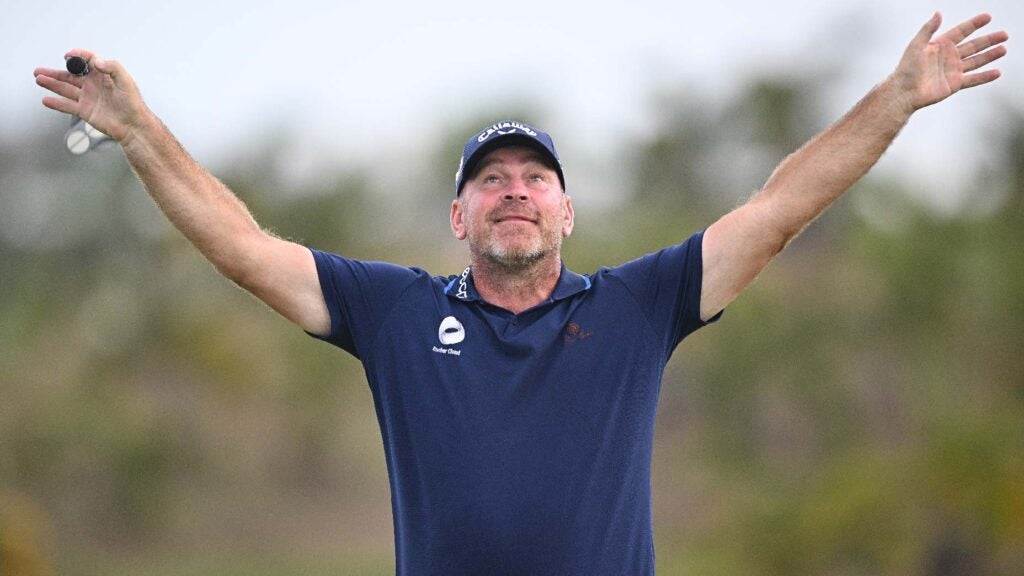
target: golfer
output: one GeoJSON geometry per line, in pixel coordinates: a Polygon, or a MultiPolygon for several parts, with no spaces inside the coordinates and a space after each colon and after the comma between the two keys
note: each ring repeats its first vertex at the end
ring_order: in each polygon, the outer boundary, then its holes
{"type": "Polygon", "coordinates": [[[522,121],[500,120],[469,137],[456,174],[449,220],[455,237],[468,242],[469,266],[447,277],[385,263],[358,261],[295,244],[264,231],[232,192],[194,161],[143,101],[131,75],[118,63],[79,49],[68,53],[86,59],[90,73],[79,77],[62,70],[36,69],[36,83],[56,94],[42,101],[49,108],[80,117],[119,143],[131,167],[168,218],[223,275],[240,285],[307,332],[349,352],[362,361],[373,396],[385,450],[393,505],[397,574],[638,575],[655,573],[650,474],[655,411],[664,367],[682,338],[713,320],[800,231],[872,168],[916,110],[999,78],[999,70],[981,68],[1006,54],[1004,31],[970,38],[992,18],[982,13],[936,37],[942,18],[937,13],[918,31],[895,68],[846,115],[783,161],[751,200],[675,246],[584,276],[562,263],[560,247],[575,227],[573,204],[553,140],[543,131],[522,121]]]}

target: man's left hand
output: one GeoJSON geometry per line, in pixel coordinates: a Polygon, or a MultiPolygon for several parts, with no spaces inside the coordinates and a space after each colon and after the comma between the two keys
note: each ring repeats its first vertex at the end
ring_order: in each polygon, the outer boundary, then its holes
{"type": "Polygon", "coordinates": [[[941,13],[936,13],[922,28],[909,45],[890,79],[906,97],[906,103],[910,112],[941,101],[962,89],[989,83],[1001,77],[998,68],[975,73],[972,72],[1004,56],[1008,50],[1001,44],[1009,38],[1005,31],[995,32],[967,41],[970,36],[992,20],[989,14],[980,14],[960,24],[938,37],[933,39],[942,22],[941,13]]]}

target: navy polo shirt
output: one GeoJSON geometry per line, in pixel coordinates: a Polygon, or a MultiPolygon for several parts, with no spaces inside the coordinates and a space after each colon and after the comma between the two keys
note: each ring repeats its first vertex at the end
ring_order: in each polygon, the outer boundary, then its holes
{"type": "Polygon", "coordinates": [[[704,324],[699,316],[702,269],[700,232],[685,242],[586,277],[565,268],[550,299],[518,315],[484,302],[474,288],[471,269],[452,277],[433,277],[421,269],[353,260],[313,250],[319,277],[331,318],[331,333],[323,338],[358,357],[364,365],[382,435],[391,488],[398,575],[508,574],[513,575],[638,575],[655,573],[650,470],[656,406],[664,367],[679,341],[704,324]]]}

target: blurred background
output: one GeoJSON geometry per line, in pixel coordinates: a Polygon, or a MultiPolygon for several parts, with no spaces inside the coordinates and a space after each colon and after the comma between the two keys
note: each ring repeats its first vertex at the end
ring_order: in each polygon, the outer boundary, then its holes
{"type": "Polygon", "coordinates": [[[471,133],[499,118],[525,119],[555,134],[577,213],[577,230],[564,247],[567,265],[585,274],[680,241],[749,197],[782,158],[837,117],[891,70],[911,37],[936,8],[944,11],[946,27],[986,10],[1012,35],[1001,81],[920,113],[873,172],[798,239],[715,326],[694,334],[676,352],[663,383],[653,467],[658,574],[986,575],[1024,574],[1024,108],[1020,100],[1024,66],[1012,40],[1024,21],[1020,2],[966,0],[951,8],[922,1],[707,3],[562,4],[529,0],[504,8],[446,0],[431,3],[297,2],[275,5],[189,1],[156,5],[120,0],[87,4],[64,1],[7,5],[0,29],[6,48],[0,71],[0,575],[393,574],[394,567],[388,483],[371,397],[357,361],[308,337],[214,272],[156,210],[116,149],[73,158],[63,147],[68,118],[43,108],[30,74],[36,66],[61,67],[64,51],[81,46],[126,64],[150,105],[196,157],[245,201],[264,227],[312,246],[354,257],[421,266],[441,276],[461,272],[468,255],[448,230],[447,217],[460,148],[471,133]]]}

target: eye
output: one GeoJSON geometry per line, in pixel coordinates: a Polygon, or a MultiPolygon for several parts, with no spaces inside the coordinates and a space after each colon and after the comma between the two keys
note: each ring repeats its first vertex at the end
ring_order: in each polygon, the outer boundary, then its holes
{"type": "Polygon", "coordinates": [[[496,183],[500,181],[500,177],[496,174],[488,174],[482,177],[482,183],[496,183]]]}
{"type": "Polygon", "coordinates": [[[529,173],[527,179],[530,183],[538,185],[543,185],[552,183],[552,174],[545,171],[539,170],[538,171],[529,173]]]}

